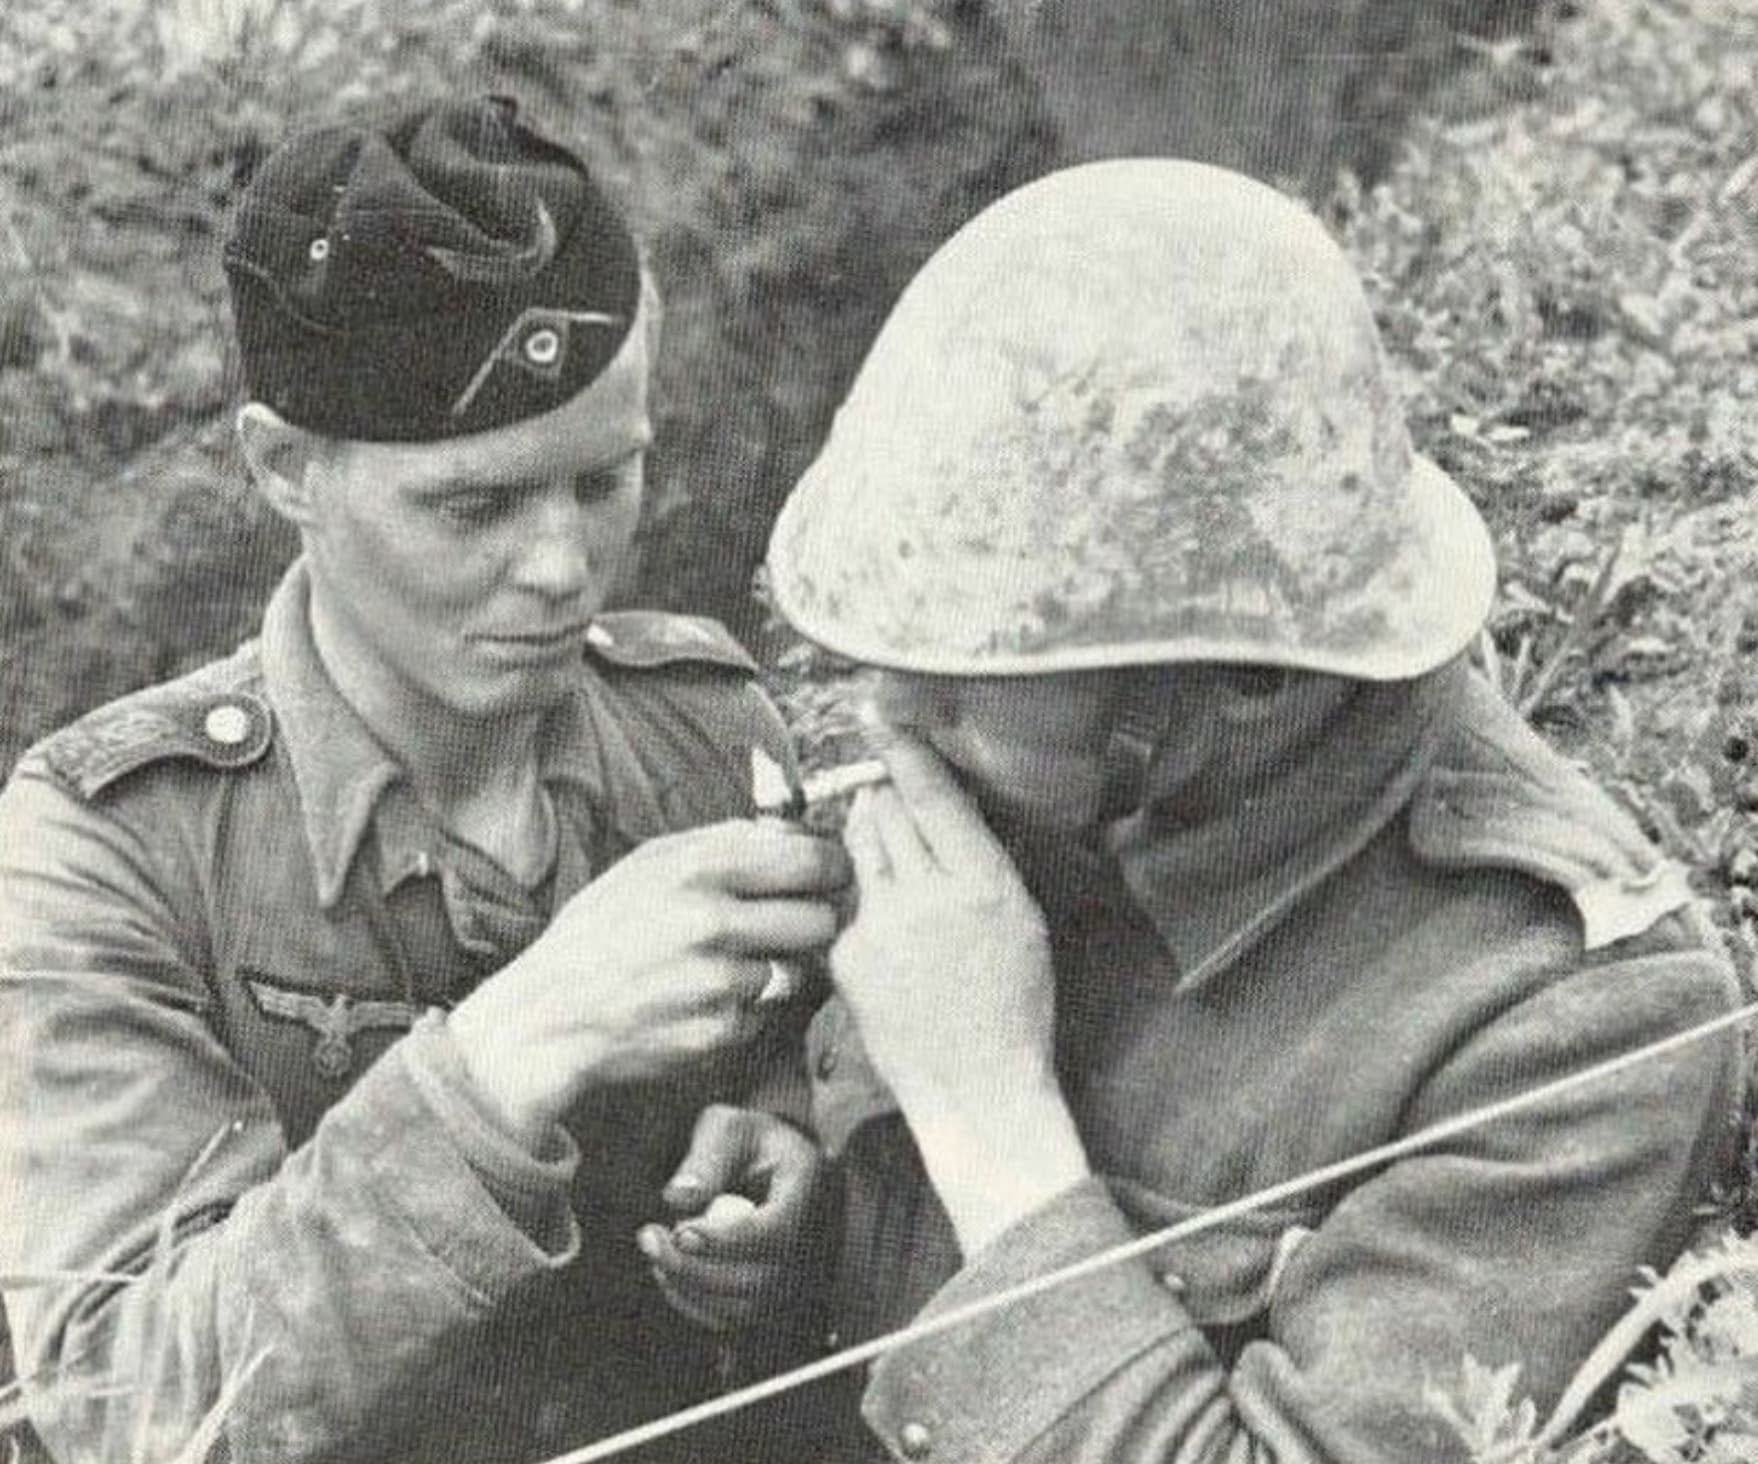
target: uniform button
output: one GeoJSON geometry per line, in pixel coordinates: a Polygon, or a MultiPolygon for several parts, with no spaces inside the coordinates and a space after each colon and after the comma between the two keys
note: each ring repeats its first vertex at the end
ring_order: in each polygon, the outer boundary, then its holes
{"type": "Polygon", "coordinates": [[[837,1069],[838,1057],[835,1047],[826,1047],[817,1060],[815,1069],[817,1077],[821,1080],[829,1080],[837,1069]]]}
{"type": "Polygon", "coordinates": [[[213,742],[222,746],[233,747],[244,743],[250,735],[252,725],[249,713],[239,705],[228,703],[216,706],[208,712],[203,725],[205,735],[213,742]]]}
{"type": "Polygon", "coordinates": [[[899,1431],[899,1446],[905,1457],[911,1460],[921,1460],[928,1457],[932,1449],[932,1437],[927,1427],[919,1422],[911,1422],[904,1425],[899,1431]]]}

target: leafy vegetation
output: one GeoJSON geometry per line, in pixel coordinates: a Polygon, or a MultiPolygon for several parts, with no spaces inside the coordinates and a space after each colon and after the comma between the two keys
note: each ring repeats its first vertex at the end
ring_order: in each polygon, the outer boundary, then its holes
{"type": "Polygon", "coordinates": [[[0,9],[0,644],[0,766],[9,767],[27,742],[96,702],[203,660],[243,638],[293,545],[244,486],[225,418],[237,388],[218,253],[233,201],[264,153],[294,126],[377,111],[410,97],[468,90],[514,93],[544,127],[574,141],[634,215],[669,305],[640,597],[750,620],[746,583],[776,502],[798,470],[890,298],[929,249],[983,201],[1048,164],[1051,140],[1025,79],[980,12],[921,4],[587,0],[443,0],[415,7],[374,0],[27,1],[0,9]]]}
{"type": "MultiPolygon", "coordinates": [[[[1576,15],[1557,10],[1535,34],[1490,62],[1506,69],[1546,60],[1529,101],[1486,117],[1434,118],[1419,127],[1390,176],[1370,193],[1345,188],[1332,205],[1377,299],[1382,327],[1402,368],[1418,442],[1473,492],[1497,536],[1502,588],[1479,658],[1510,699],[1626,800],[1654,837],[1693,869],[1752,991],[1758,857],[1758,98],[1758,12],[1738,3],[1601,0],[1576,15]]],[[[1758,1457],[1758,1243],[1743,1237],[1756,1219],[1750,1146],[1745,1175],[1706,1224],[1704,1245],[1638,1290],[1630,1313],[1602,1342],[1547,1420],[1518,1393],[1518,1362],[1491,1367],[1466,1358],[1460,1378],[1432,1386],[1429,1399],[1482,1464],[1729,1464],[1758,1457]],[[1611,1385],[1614,1406],[1596,1421],[1589,1406],[1611,1385]]]]}
{"type": "Polygon", "coordinates": [[[258,161],[291,125],[359,113],[444,88],[513,92],[545,125],[575,140],[635,215],[668,302],[659,441],[637,595],[645,602],[716,613],[751,635],[758,626],[747,584],[782,496],[815,448],[841,392],[895,293],[929,251],[990,197],[1058,162],[1129,144],[1212,157],[1309,185],[1340,164],[1379,167],[1411,109],[1443,73],[1473,59],[1478,30],[1509,24],[1538,0],[1428,0],[1416,7],[1333,0],[1256,0],[1240,7],[1162,0],[1088,9],[1006,0],[437,0],[418,6],[368,0],[14,0],[0,9],[0,645],[0,769],[37,736],[94,703],[223,651],[245,634],[292,544],[243,487],[224,417],[236,392],[218,250],[233,199],[258,161]],[[1129,16],[1138,44],[1118,51],[1103,24],[1129,16]]]}
{"type": "Polygon", "coordinates": [[[1519,1363],[1491,1369],[1468,1355],[1454,1384],[1430,1383],[1425,1400],[1452,1428],[1475,1464],[1747,1464],[1758,1452],[1758,1241],[1729,1235],[1680,1259],[1665,1276],[1647,1271],[1630,1310],[1581,1367],[1542,1426],[1532,1400],[1518,1396],[1519,1363]],[[1584,1425],[1590,1406],[1619,1371],[1625,1375],[1605,1416],[1584,1425]],[[1657,1332],[1658,1350],[1649,1361],[1630,1361],[1630,1354],[1657,1332]]]}
{"type": "Polygon", "coordinates": [[[1383,330],[1401,366],[1418,442],[1473,493],[1496,533],[1503,581],[1481,659],[1513,701],[1631,803],[1653,835],[1694,868],[1750,978],[1758,853],[1758,393],[1758,267],[1758,14],[1742,4],[1602,1],[1576,17],[1552,21],[1493,65],[1526,66],[1540,49],[1547,61],[1533,99],[1487,116],[1422,124],[1389,177],[1370,193],[1346,189],[1333,204],[1377,301],[1383,330]]]}

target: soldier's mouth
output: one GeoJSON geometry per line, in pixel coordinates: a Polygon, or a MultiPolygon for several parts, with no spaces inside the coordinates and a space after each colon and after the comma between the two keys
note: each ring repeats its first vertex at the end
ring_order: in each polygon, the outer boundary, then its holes
{"type": "Polygon", "coordinates": [[[588,626],[581,623],[544,631],[486,634],[475,637],[476,643],[491,654],[504,659],[546,659],[573,654],[584,647],[588,626]]]}

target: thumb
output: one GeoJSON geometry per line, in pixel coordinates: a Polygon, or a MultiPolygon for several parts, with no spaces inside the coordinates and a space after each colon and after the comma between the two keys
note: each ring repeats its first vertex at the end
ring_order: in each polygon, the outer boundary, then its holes
{"type": "Polygon", "coordinates": [[[749,1111],[718,1104],[705,1108],[696,1121],[688,1151],[662,1192],[667,1206],[680,1213],[693,1213],[703,1208],[714,1195],[732,1189],[748,1171],[755,1156],[756,1135],[749,1111]]]}

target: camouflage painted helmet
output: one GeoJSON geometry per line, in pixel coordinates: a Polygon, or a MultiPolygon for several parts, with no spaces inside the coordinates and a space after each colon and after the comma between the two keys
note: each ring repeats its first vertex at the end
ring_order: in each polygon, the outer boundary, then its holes
{"type": "Polygon", "coordinates": [[[1269,664],[1385,681],[1422,674],[1463,650],[1485,618],[1495,581],[1493,550],[1477,511],[1438,466],[1413,453],[1369,307],[1352,265],[1310,212],[1272,189],[1219,168],[1162,158],[1079,165],[1028,185],[992,205],[945,244],[910,284],[878,336],[821,451],[784,507],[770,541],[768,568],[777,607],[800,632],[834,651],[873,665],[940,674],[1015,674],[1180,661],[1269,664]]]}

